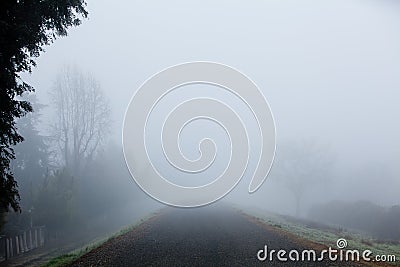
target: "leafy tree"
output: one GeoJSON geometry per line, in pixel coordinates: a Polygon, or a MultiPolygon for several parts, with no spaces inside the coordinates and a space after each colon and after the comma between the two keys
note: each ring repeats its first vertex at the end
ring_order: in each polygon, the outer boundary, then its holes
{"type": "Polygon", "coordinates": [[[45,106],[38,103],[35,95],[29,95],[24,98],[30,102],[35,110],[35,112],[27,114],[25,117],[18,119],[17,126],[21,135],[24,136],[24,142],[18,144],[14,148],[16,159],[12,161],[12,169],[17,179],[19,187],[19,192],[21,196],[21,207],[24,208],[30,209],[32,204],[34,187],[33,189],[33,183],[38,184],[44,178],[49,167],[49,155],[48,146],[46,141],[47,137],[41,135],[37,129],[37,126],[40,122],[40,110],[45,106]]]}
{"type": "Polygon", "coordinates": [[[19,203],[19,196],[15,179],[10,167],[10,163],[15,157],[13,146],[23,141],[23,137],[18,133],[15,119],[19,118],[32,111],[32,107],[28,101],[18,99],[23,93],[33,91],[33,87],[21,80],[19,72],[30,72],[35,65],[34,59],[39,56],[45,46],[53,42],[57,36],[66,36],[68,27],[80,25],[82,17],[87,17],[86,4],[84,0],[43,0],[39,1],[33,0],[2,0],[0,4],[0,212],[8,211],[10,207],[16,211],[20,210],[19,203]]]}
{"type": "Polygon", "coordinates": [[[24,95],[24,99],[30,102],[35,111],[17,120],[17,125],[19,132],[24,138],[24,142],[17,144],[14,148],[16,158],[11,163],[11,168],[15,176],[18,183],[18,190],[21,197],[20,205],[23,213],[5,213],[5,218],[6,225],[2,228],[2,221],[0,219],[0,226],[5,232],[9,234],[14,233],[20,229],[29,227],[31,220],[31,213],[34,208],[33,202],[40,186],[48,172],[49,164],[49,155],[47,141],[48,137],[41,135],[37,128],[40,122],[41,113],[40,112],[44,105],[37,103],[36,95],[32,94],[24,95]]]}
{"type": "Polygon", "coordinates": [[[63,232],[69,228],[67,227],[74,226],[72,222],[74,219],[74,201],[76,193],[76,188],[73,176],[70,175],[66,169],[58,170],[53,173],[46,176],[40,186],[33,202],[35,208],[33,216],[35,225],[46,225],[48,230],[53,233],[63,232]]]}

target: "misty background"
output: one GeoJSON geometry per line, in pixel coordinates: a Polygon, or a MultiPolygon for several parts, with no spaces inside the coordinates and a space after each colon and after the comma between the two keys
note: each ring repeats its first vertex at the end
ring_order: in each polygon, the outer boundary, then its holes
{"type": "MultiPolygon", "coordinates": [[[[276,160],[266,181],[258,191],[249,195],[247,189],[251,176],[250,170],[238,185],[224,200],[248,207],[255,207],[279,213],[355,228],[367,216],[388,212],[400,203],[400,128],[399,124],[400,114],[400,49],[400,5],[395,1],[371,1],[309,1],[300,3],[295,1],[260,1],[251,3],[240,1],[206,1],[198,2],[176,1],[88,1],[89,18],[81,26],[71,29],[68,36],[45,48],[45,52],[37,59],[37,66],[31,74],[24,74],[23,78],[36,88],[36,102],[42,105],[40,121],[33,126],[43,137],[53,136],[58,114],[56,101],[52,97],[59,76],[68,68],[75,69],[80,73],[92,77],[97,83],[108,106],[109,126],[87,172],[65,174],[80,180],[79,192],[73,206],[88,228],[98,229],[94,233],[114,231],[163,206],[142,192],[130,177],[123,158],[121,138],[124,113],[131,97],[144,81],[157,72],[169,66],[191,61],[211,61],[226,64],[240,70],[256,83],[267,98],[275,119],[277,135],[276,160]],[[336,221],[327,215],[349,209],[349,214],[360,207],[367,207],[366,212],[353,222],[336,221]]],[[[226,136],[215,125],[197,122],[202,131],[192,125],[182,133],[183,153],[193,160],[197,155],[197,141],[201,138],[214,136],[220,152],[214,169],[202,177],[206,180],[222,170],[229,150],[226,136]]],[[[214,88],[205,88],[202,96],[214,95],[230,103],[243,117],[252,135],[257,136],[256,129],[243,103],[214,88]]],[[[169,98],[153,117],[154,130],[174,101],[198,95],[183,89],[169,98]]],[[[187,181],[181,174],[175,174],[167,167],[155,141],[150,154],[155,162],[160,162],[161,169],[175,181],[187,181]]],[[[54,151],[53,162],[44,176],[58,176],[65,164],[54,151]]],[[[249,168],[255,168],[259,144],[256,140],[251,145],[252,151],[249,168]]],[[[55,227],[54,233],[62,232],[63,227],[55,227]]],[[[49,145],[50,150],[56,150],[54,143],[49,145]]],[[[399,217],[393,216],[394,223],[398,223],[399,217]]],[[[392,213],[400,214],[397,207],[392,213]]],[[[32,208],[26,203],[25,210],[32,208]]],[[[24,192],[21,196],[24,205],[24,192]]]]}

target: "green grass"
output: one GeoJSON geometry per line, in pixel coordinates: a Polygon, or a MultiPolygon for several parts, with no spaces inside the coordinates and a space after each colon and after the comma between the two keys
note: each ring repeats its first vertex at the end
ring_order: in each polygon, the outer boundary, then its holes
{"type": "Polygon", "coordinates": [[[124,228],[108,237],[104,238],[100,238],[95,240],[83,247],[74,250],[69,253],[61,255],[50,260],[45,264],[41,267],[60,267],[65,266],[70,264],[83,255],[100,246],[110,240],[114,238],[122,235],[134,229],[149,219],[155,216],[159,212],[154,212],[149,215],[141,219],[136,223],[124,228]]]}
{"type": "Polygon", "coordinates": [[[72,253],[70,254],[65,254],[50,260],[49,262],[42,266],[45,267],[64,266],[71,263],[79,257],[81,255],[72,253]]]}

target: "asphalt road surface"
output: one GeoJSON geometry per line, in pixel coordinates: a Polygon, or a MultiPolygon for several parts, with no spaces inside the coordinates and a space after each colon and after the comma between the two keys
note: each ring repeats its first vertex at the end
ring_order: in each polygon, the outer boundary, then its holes
{"type": "MultiPolygon", "coordinates": [[[[187,209],[169,208],[124,235],[114,238],[83,256],[73,263],[72,266],[344,266],[343,262],[339,263],[330,262],[326,260],[322,262],[279,262],[276,258],[272,262],[268,261],[261,262],[257,258],[257,252],[266,245],[271,249],[284,249],[288,251],[293,250],[312,249],[312,243],[280,233],[277,229],[259,222],[232,208],[224,207],[209,206],[204,208],[187,209]]],[[[345,266],[359,266],[355,264],[348,264],[345,266]]]]}

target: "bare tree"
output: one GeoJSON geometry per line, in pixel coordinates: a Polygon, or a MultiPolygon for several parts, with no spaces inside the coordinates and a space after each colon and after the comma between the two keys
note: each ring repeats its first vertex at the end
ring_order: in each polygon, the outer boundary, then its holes
{"type": "Polygon", "coordinates": [[[295,208],[296,216],[299,217],[301,210],[301,204],[305,195],[310,189],[319,184],[326,184],[328,176],[331,175],[332,159],[326,148],[320,146],[315,143],[306,141],[307,142],[288,142],[279,147],[278,147],[275,165],[275,170],[276,178],[292,193],[295,200],[295,208]]]}
{"type": "Polygon", "coordinates": [[[99,147],[102,143],[109,129],[110,123],[110,110],[109,105],[102,92],[99,83],[90,75],[85,75],[77,69],[66,65],[57,77],[51,96],[56,112],[56,120],[53,126],[53,132],[60,154],[62,160],[66,167],[74,174],[79,174],[92,159],[99,147]]]}

